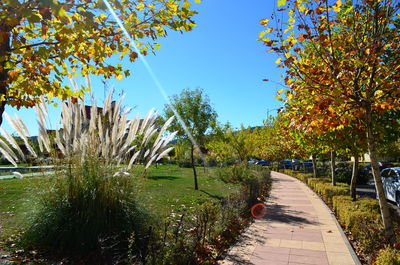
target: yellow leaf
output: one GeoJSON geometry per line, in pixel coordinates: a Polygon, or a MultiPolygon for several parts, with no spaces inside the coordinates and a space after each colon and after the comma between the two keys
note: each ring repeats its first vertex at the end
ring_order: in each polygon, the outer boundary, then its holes
{"type": "Polygon", "coordinates": [[[276,92],[279,94],[281,94],[284,90],[285,89],[281,89],[276,92]]]}
{"type": "Polygon", "coordinates": [[[140,4],[135,7],[135,9],[139,10],[137,11],[142,11],[144,9],[145,5],[144,4],[140,4]]]}
{"type": "Polygon", "coordinates": [[[269,19],[264,19],[260,21],[260,24],[264,26],[268,26],[266,25],[269,23],[269,19]]]}
{"type": "Polygon", "coordinates": [[[123,74],[119,73],[121,74],[116,75],[116,79],[120,81],[121,80],[124,78],[123,74]]]}
{"type": "Polygon", "coordinates": [[[341,8],[342,4],[342,2],[343,1],[339,0],[334,4],[333,8],[335,13],[336,12],[339,12],[341,8]]]}
{"type": "Polygon", "coordinates": [[[200,4],[201,2],[201,0],[195,0],[196,3],[200,4]]]}
{"type": "Polygon", "coordinates": [[[286,0],[278,0],[277,6],[279,7],[285,5],[286,4],[286,0]]]}
{"type": "Polygon", "coordinates": [[[302,14],[304,12],[308,9],[303,5],[300,5],[299,10],[302,14]]]}
{"type": "Polygon", "coordinates": [[[279,58],[274,62],[277,64],[279,64],[281,62],[281,58],[279,58]]]}
{"type": "Polygon", "coordinates": [[[381,97],[383,95],[383,91],[382,90],[379,90],[375,91],[375,96],[377,97],[381,97]]]}
{"type": "Polygon", "coordinates": [[[267,35],[267,31],[263,31],[259,33],[259,38],[261,39],[266,33],[267,35]]]}

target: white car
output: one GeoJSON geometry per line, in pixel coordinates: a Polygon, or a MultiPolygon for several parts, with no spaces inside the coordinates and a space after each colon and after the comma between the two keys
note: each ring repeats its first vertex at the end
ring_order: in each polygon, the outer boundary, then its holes
{"type": "Polygon", "coordinates": [[[384,169],[381,173],[384,191],[386,198],[391,201],[396,202],[397,205],[400,209],[400,167],[392,167],[394,168],[388,168],[384,169]]]}

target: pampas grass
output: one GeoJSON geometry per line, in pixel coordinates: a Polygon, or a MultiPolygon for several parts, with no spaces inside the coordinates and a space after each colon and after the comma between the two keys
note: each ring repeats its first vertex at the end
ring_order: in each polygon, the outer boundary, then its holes
{"type": "MultiPolygon", "coordinates": [[[[89,111],[85,107],[83,98],[77,102],[69,100],[61,104],[62,111],[60,124],[61,129],[55,130],[55,137],[51,139],[47,129],[48,112],[44,103],[35,106],[39,128],[38,145],[40,150],[36,151],[30,142],[28,129],[20,118],[6,115],[7,121],[15,130],[31,156],[36,157],[45,154],[50,155],[54,162],[60,163],[49,183],[40,197],[39,209],[22,241],[28,247],[50,250],[55,253],[60,251],[73,252],[84,255],[102,250],[102,242],[117,238],[118,242],[116,252],[122,251],[127,248],[128,237],[134,234],[138,243],[149,221],[150,216],[137,205],[135,196],[136,190],[130,170],[135,163],[143,163],[146,168],[168,154],[173,149],[166,147],[176,134],[165,137],[164,134],[172,119],[168,120],[160,129],[156,126],[157,111],[151,110],[142,121],[138,117],[128,118],[130,110],[123,108],[123,97],[117,102],[112,102],[112,92],[106,97],[103,108],[98,108],[95,99],[89,111]]],[[[28,158],[17,143],[15,138],[0,128],[1,133],[5,140],[0,139],[0,153],[15,166],[28,158]]],[[[17,178],[22,178],[21,174],[13,172],[17,178]]]]}
{"type": "MultiPolygon", "coordinates": [[[[174,118],[170,119],[159,129],[156,125],[157,112],[151,109],[142,121],[136,116],[132,120],[128,119],[129,110],[122,108],[123,96],[116,104],[112,100],[112,90],[106,97],[103,108],[98,108],[95,99],[89,113],[87,114],[83,99],[75,103],[70,99],[62,104],[61,124],[62,129],[56,130],[54,142],[59,152],[67,159],[79,156],[83,161],[89,152],[101,158],[107,163],[124,166],[127,171],[137,162],[143,162],[148,167],[154,162],[167,155],[173,149],[165,147],[176,136],[175,132],[165,139],[164,134],[174,118]],[[150,141],[155,140],[149,147],[150,141]]],[[[54,153],[46,125],[48,113],[45,104],[41,103],[35,107],[39,129],[38,144],[41,153],[54,153]]],[[[13,137],[4,130],[0,129],[2,135],[6,141],[0,141],[0,153],[16,167],[17,162],[26,160],[26,156],[13,137]]],[[[23,141],[26,148],[32,157],[38,157],[28,138],[30,134],[24,122],[18,117],[12,117],[5,114],[6,119],[12,128],[14,128],[18,135],[23,141]]]]}

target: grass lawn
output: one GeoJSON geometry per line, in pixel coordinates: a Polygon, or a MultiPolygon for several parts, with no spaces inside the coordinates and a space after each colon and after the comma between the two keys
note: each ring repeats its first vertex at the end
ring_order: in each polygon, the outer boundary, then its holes
{"type": "Polygon", "coordinates": [[[151,167],[145,179],[137,179],[139,194],[138,194],[140,202],[147,207],[163,215],[168,214],[173,210],[189,207],[194,204],[200,204],[206,200],[219,200],[233,192],[238,190],[239,186],[225,183],[219,180],[217,176],[217,168],[206,168],[206,173],[202,167],[197,168],[199,186],[199,190],[194,190],[194,183],[193,170],[190,168],[182,168],[172,165],[164,165],[166,166],[151,167]]]}
{"type": "MultiPolygon", "coordinates": [[[[161,166],[152,166],[147,172],[145,177],[135,177],[136,180],[138,201],[146,208],[163,216],[169,215],[173,211],[175,212],[181,209],[189,209],[193,205],[200,204],[206,200],[218,200],[238,190],[240,186],[224,183],[217,178],[217,168],[207,168],[205,173],[203,168],[197,168],[199,185],[199,190],[194,191],[193,172],[191,168],[180,168],[174,165],[163,165],[161,166]]],[[[43,186],[48,181],[48,177],[35,177],[31,178],[21,179],[0,180],[0,247],[2,241],[21,230],[29,223],[29,218],[32,217],[37,207],[37,202],[38,194],[43,190],[43,186]]]]}

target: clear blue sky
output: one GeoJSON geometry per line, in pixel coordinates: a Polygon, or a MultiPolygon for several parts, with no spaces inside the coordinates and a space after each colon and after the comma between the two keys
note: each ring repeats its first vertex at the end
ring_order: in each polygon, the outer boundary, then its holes
{"type": "MultiPolygon", "coordinates": [[[[168,95],[177,94],[183,89],[201,87],[209,95],[211,102],[218,114],[220,123],[230,122],[234,127],[238,127],[242,124],[246,126],[254,126],[261,125],[267,114],[269,108],[272,115],[277,112],[271,110],[278,108],[283,104],[274,98],[279,86],[271,82],[265,82],[261,80],[266,78],[276,82],[280,82],[282,72],[277,69],[275,63],[276,57],[271,53],[265,53],[266,47],[256,40],[263,27],[259,25],[259,21],[270,16],[276,1],[272,0],[249,0],[245,1],[219,0],[203,0],[201,4],[192,5],[199,13],[195,18],[197,25],[192,31],[182,34],[170,31],[167,38],[159,40],[161,47],[156,56],[149,54],[146,58],[166,90],[168,95]]],[[[120,81],[112,79],[107,80],[108,86],[114,86],[117,92],[124,91],[126,95],[124,102],[126,106],[138,106],[132,115],[138,113],[143,117],[152,107],[162,112],[165,101],[141,62],[130,63],[127,59],[123,64],[125,68],[130,69],[132,75],[120,81]]],[[[37,134],[36,120],[33,109],[17,111],[7,107],[7,113],[18,113],[27,124],[33,135],[37,134]]],[[[103,99],[104,87],[100,78],[92,76],[93,94],[99,98],[103,99]]],[[[54,128],[59,118],[59,111],[51,108],[51,124],[54,128]]],[[[3,128],[9,128],[4,121],[3,128]]]]}

